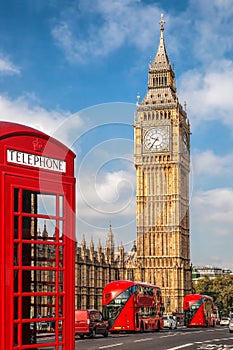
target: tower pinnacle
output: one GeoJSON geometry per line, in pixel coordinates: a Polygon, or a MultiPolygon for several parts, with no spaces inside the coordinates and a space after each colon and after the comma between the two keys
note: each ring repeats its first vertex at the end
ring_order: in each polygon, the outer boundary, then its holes
{"type": "Polygon", "coordinates": [[[177,100],[175,82],[175,75],[174,71],[171,66],[166,50],[164,38],[164,26],[165,22],[163,14],[161,14],[160,25],[160,38],[158,48],[153,62],[149,65],[148,88],[146,95],[141,103],[137,105],[138,110],[143,109],[145,105],[155,108],[155,105],[161,105],[162,108],[165,102],[167,103],[167,107],[173,105],[177,105],[177,100]]]}
{"type": "Polygon", "coordinates": [[[171,68],[168,56],[166,50],[164,40],[164,25],[165,23],[163,14],[161,14],[161,18],[159,23],[160,25],[160,39],[158,48],[154,61],[151,66],[151,68],[153,68],[157,70],[165,69],[166,70],[170,70],[171,68]]]}
{"type": "Polygon", "coordinates": [[[161,18],[159,23],[160,25],[160,30],[163,31],[164,29],[164,25],[166,22],[164,20],[164,16],[161,12],[161,18]]]}

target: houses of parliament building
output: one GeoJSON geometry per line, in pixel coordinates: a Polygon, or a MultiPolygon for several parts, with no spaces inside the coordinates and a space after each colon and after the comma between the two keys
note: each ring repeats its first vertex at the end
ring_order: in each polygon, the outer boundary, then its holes
{"type": "Polygon", "coordinates": [[[167,54],[164,39],[164,23],[163,16],[161,16],[160,25],[160,38],[157,52],[153,61],[149,66],[147,91],[145,96],[137,106],[137,113],[134,119],[134,162],[136,170],[136,231],[135,243],[130,252],[125,252],[122,244],[115,250],[114,241],[114,236],[111,225],[106,238],[106,244],[103,248],[100,243],[95,247],[93,241],[87,243],[84,236],[77,246],[75,277],[75,308],[102,308],[102,290],[106,283],[119,279],[127,279],[155,284],[161,287],[166,312],[181,312],[183,297],[191,291],[190,237],[189,226],[189,183],[190,161],[190,127],[185,108],[179,103],[175,83],[175,74],[167,54]]]}

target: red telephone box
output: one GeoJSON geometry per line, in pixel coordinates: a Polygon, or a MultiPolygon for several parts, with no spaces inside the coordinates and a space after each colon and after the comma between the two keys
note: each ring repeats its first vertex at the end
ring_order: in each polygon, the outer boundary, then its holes
{"type": "Polygon", "coordinates": [[[0,350],[41,349],[74,350],[74,277],[75,255],[75,200],[74,153],[60,142],[37,130],[18,124],[6,122],[0,122],[0,229],[0,350]]]}

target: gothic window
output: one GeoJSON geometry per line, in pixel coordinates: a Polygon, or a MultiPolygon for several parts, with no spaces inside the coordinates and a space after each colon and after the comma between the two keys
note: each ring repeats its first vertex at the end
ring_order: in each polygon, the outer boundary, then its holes
{"type": "Polygon", "coordinates": [[[169,287],[168,275],[168,271],[166,269],[166,287],[169,287]]]}
{"type": "Polygon", "coordinates": [[[133,280],[134,278],[133,269],[129,269],[128,272],[128,278],[129,280],[133,280]]]}

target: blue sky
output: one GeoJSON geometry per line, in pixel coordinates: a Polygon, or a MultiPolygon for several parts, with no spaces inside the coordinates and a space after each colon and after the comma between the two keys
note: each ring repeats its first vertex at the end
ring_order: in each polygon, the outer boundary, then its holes
{"type": "Polygon", "coordinates": [[[190,197],[191,219],[191,260],[194,265],[206,264],[233,268],[233,151],[232,147],[233,141],[233,13],[232,0],[168,0],[164,1],[128,0],[30,0],[16,1],[10,0],[0,2],[0,110],[1,120],[16,121],[39,129],[58,138],[76,152],[78,242],[84,233],[88,243],[92,236],[96,245],[99,238],[104,246],[110,222],[112,224],[116,246],[123,242],[128,250],[136,236],[135,221],[135,172],[133,162],[133,123],[138,93],[143,99],[147,88],[148,65],[155,55],[159,41],[159,22],[161,12],[165,18],[165,43],[170,61],[174,65],[178,97],[181,104],[187,101],[187,111],[191,126],[191,174],[190,197]]]}

